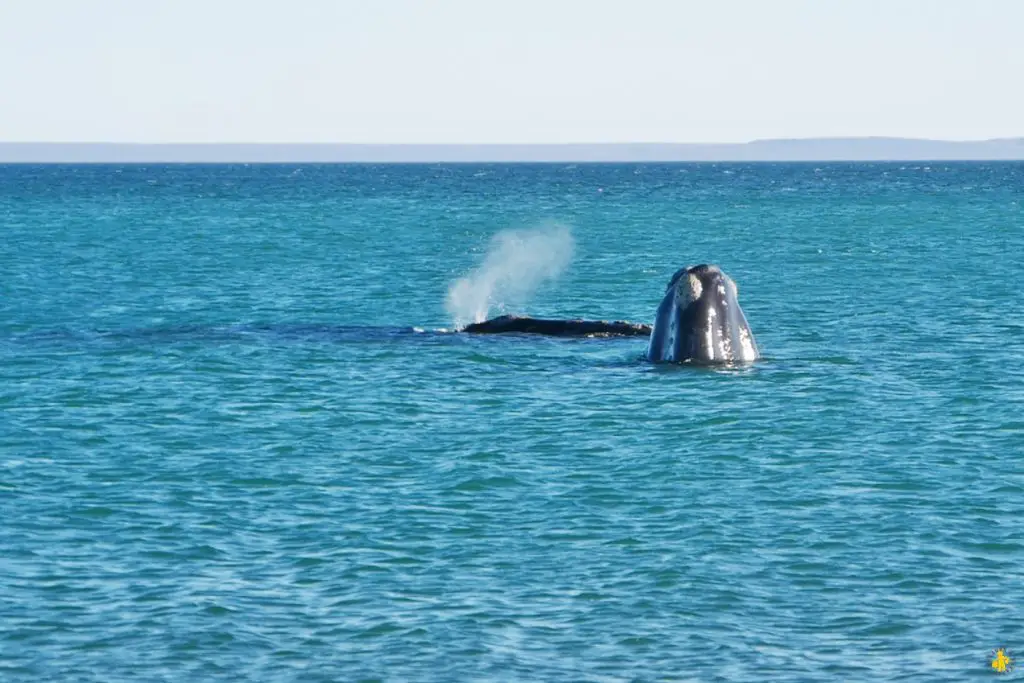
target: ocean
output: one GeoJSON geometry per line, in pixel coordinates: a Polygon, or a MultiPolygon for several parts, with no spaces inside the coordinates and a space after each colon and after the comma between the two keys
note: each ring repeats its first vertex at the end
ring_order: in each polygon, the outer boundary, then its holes
{"type": "Polygon", "coordinates": [[[966,681],[992,678],[994,654],[1024,655],[1024,163],[860,163],[856,164],[160,165],[0,166],[0,675],[4,681],[966,681]],[[503,313],[649,322],[674,271],[696,263],[717,263],[733,280],[764,359],[750,366],[717,369],[647,364],[644,338],[571,339],[456,334],[458,324],[503,313]]]}

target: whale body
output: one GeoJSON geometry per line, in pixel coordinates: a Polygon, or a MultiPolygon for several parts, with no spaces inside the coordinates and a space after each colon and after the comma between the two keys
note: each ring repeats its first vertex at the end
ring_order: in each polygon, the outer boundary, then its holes
{"type": "Polygon", "coordinates": [[[659,307],[650,337],[646,356],[649,361],[708,364],[751,363],[759,357],[756,342],[738,302],[737,287],[731,278],[715,265],[701,264],[678,270],[672,277],[659,307]]]}
{"type": "Polygon", "coordinates": [[[525,316],[503,315],[483,322],[467,325],[461,331],[474,334],[496,334],[515,333],[560,336],[608,337],[615,336],[645,336],[651,333],[651,326],[623,321],[606,321],[551,319],[534,318],[525,316]]]}

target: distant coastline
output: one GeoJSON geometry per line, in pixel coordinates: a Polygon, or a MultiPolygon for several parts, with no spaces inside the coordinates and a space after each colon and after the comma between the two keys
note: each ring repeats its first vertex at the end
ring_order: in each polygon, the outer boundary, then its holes
{"type": "Polygon", "coordinates": [[[978,141],[946,141],[908,138],[865,137],[861,138],[823,138],[759,140],[746,143],[703,144],[696,143],[518,144],[148,144],[112,143],[0,143],[0,163],[545,163],[644,162],[941,161],[1024,160],[1024,138],[1007,138],[978,141]]]}

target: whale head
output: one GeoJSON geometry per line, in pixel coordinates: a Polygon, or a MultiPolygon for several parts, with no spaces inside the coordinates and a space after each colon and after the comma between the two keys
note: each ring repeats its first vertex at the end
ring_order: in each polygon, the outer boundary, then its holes
{"type": "Polygon", "coordinates": [[[657,312],[647,352],[647,359],[654,362],[689,362],[707,364],[752,362],[758,358],[756,342],[738,302],[738,290],[732,279],[716,265],[701,264],[679,270],[672,276],[657,312]]]}

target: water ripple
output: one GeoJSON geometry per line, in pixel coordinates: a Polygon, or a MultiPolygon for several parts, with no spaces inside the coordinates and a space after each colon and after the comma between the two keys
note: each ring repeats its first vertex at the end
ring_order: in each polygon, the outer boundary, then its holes
{"type": "Polygon", "coordinates": [[[836,165],[268,167],[0,167],[0,215],[5,216],[0,307],[0,673],[2,680],[164,681],[193,680],[968,680],[988,675],[992,648],[1023,652],[1022,528],[1024,376],[1018,283],[1024,282],[1020,165],[836,165]],[[718,261],[735,279],[766,360],[749,368],[654,367],[641,361],[645,341],[472,337],[444,332],[446,286],[473,267],[494,232],[551,219],[573,224],[579,254],[565,276],[532,300],[530,314],[649,320],[668,276],[686,262],[718,261]]]}

